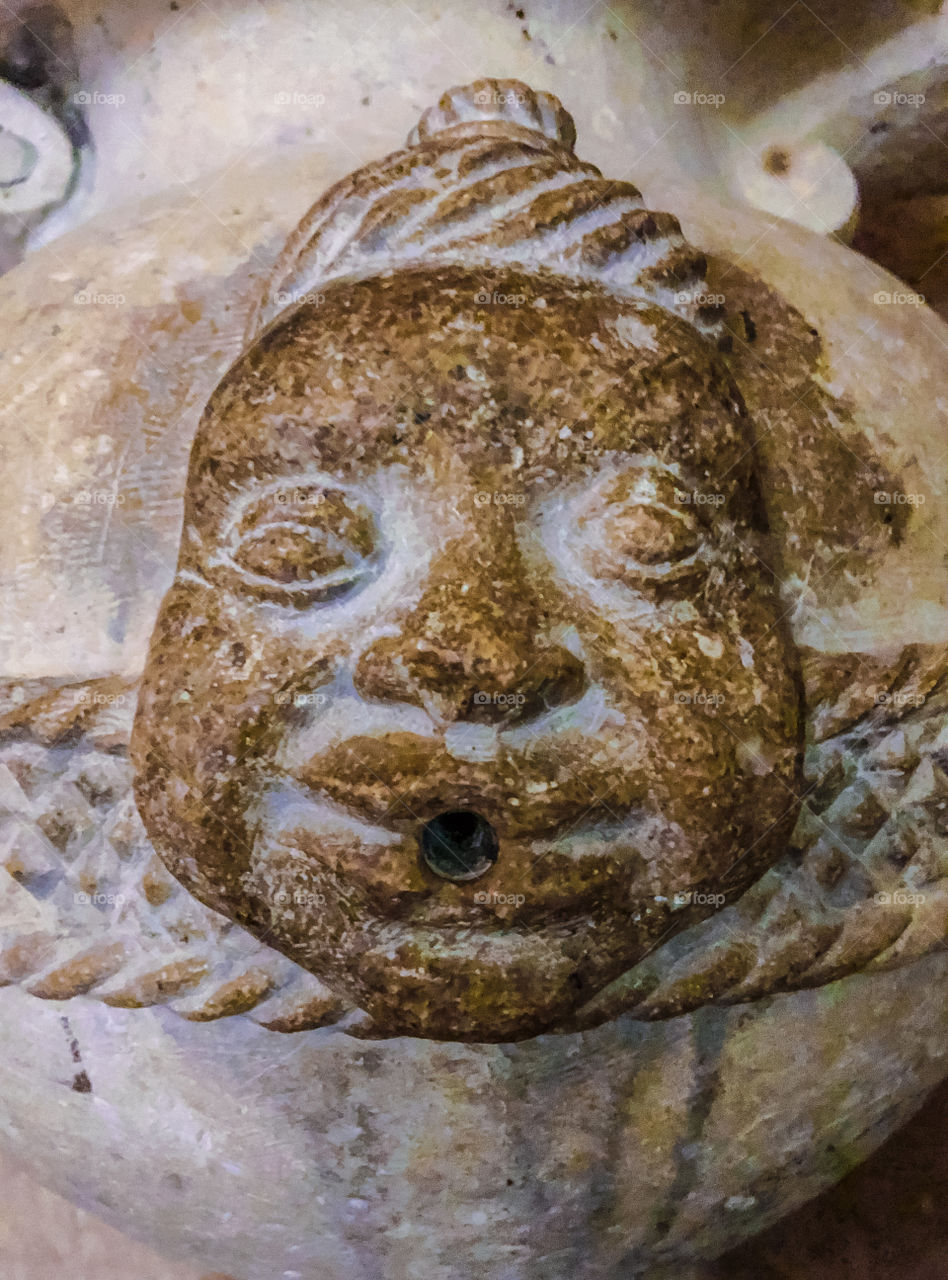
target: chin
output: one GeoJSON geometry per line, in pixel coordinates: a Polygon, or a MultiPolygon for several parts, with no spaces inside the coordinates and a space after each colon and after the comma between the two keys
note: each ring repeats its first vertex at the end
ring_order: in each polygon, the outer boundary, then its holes
{"type": "MultiPolygon", "coordinates": [[[[582,930],[531,930],[517,927],[501,934],[481,928],[395,930],[389,927],[355,959],[347,977],[358,984],[358,1003],[372,1018],[378,1034],[466,1042],[520,1041],[554,1031],[577,1003],[592,997],[613,975],[611,971],[587,972],[581,960],[591,943],[582,930]]],[[[610,966],[622,971],[623,962],[610,966]]]]}

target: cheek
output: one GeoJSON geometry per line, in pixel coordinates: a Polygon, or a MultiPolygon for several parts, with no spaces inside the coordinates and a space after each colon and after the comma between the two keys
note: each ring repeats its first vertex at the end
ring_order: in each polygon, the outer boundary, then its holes
{"type": "Polygon", "coordinates": [[[170,600],[156,627],[140,704],[150,746],[196,787],[219,789],[225,778],[246,780],[249,767],[273,756],[296,704],[331,679],[340,660],[346,661],[357,638],[308,616],[265,614],[262,610],[223,606],[220,598],[209,600],[202,611],[189,593],[186,617],[178,601],[170,600]]]}
{"type": "Polygon", "coordinates": [[[610,701],[625,714],[629,736],[645,735],[656,770],[671,778],[678,769],[705,770],[709,780],[729,771],[736,778],[743,776],[745,760],[761,755],[785,778],[794,776],[801,732],[799,681],[796,654],[772,612],[765,615],[758,605],[749,610],[725,600],[724,607],[668,606],[647,626],[621,625],[599,617],[583,636],[594,678],[606,688],[610,701]]]}

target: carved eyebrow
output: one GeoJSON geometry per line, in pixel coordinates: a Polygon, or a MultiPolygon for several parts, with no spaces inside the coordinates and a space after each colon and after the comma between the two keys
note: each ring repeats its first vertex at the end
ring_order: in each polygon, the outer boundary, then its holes
{"type": "Polygon", "coordinates": [[[677,487],[688,490],[701,488],[700,477],[694,475],[686,464],[666,461],[655,454],[626,454],[616,451],[600,454],[600,467],[588,477],[592,483],[601,483],[609,478],[609,471],[617,481],[635,470],[669,481],[677,487]]]}
{"type": "Polygon", "coordinates": [[[283,474],[262,479],[252,478],[232,497],[229,506],[249,507],[269,496],[275,496],[284,490],[318,489],[346,491],[352,487],[337,477],[325,472],[310,468],[303,470],[289,470],[283,474]]]}

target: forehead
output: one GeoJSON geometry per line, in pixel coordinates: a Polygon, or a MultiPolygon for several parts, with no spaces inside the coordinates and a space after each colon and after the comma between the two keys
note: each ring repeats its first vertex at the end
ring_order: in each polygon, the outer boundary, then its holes
{"type": "Polygon", "coordinates": [[[199,505],[254,483],[316,467],[348,483],[385,465],[402,464],[423,474],[445,458],[475,470],[516,470],[518,484],[529,486],[584,473],[607,453],[652,454],[694,480],[725,475],[748,449],[733,388],[712,347],[680,319],[657,307],[620,301],[597,288],[548,275],[441,268],[333,286],[270,328],[221,381],[205,412],[192,455],[190,498],[199,505]]]}

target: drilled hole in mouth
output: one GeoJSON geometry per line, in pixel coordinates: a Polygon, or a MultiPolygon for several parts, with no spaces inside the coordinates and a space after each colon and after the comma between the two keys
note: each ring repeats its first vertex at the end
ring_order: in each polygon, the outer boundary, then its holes
{"type": "Polygon", "coordinates": [[[423,829],[421,839],[422,856],[429,869],[443,878],[455,881],[466,881],[478,878],[487,872],[497,860],[499,844],[495,830],[485,818],[473,811],[459,810],[442,813],[427,823],[423,829]]]}

